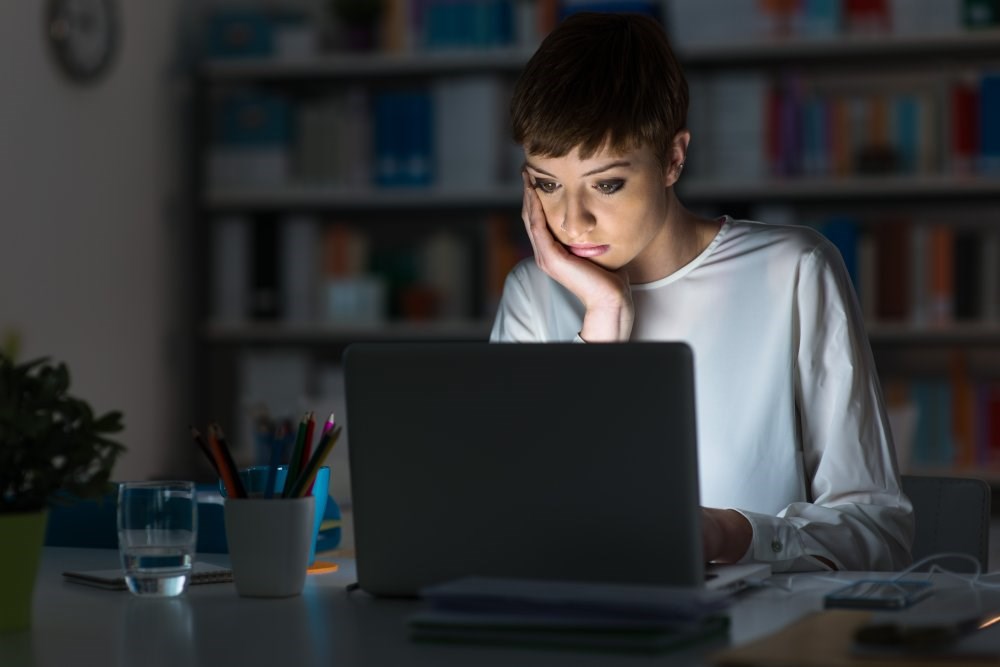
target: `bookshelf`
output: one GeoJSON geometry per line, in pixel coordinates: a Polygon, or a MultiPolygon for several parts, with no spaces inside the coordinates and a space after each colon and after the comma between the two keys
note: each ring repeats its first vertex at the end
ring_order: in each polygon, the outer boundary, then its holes
{"type": "MultiPolygon", "coordinates": [[[[215,277],[206,269],[200,280],[206,287],[199,330],[208,380],[202,388],[205,411],[229,423],[239,423],[245,399],[239,389],[254,355],[303,356],[312,370],[290,373],[302,386],[296,392],[321,404],[331,383],[315,375],[329,375],[345,345],[358,340],[486,340],[504,268],[528,252],[519,226],[520,192],[512,152],[492,124],[489,152],[501,166],[474,183],[435,178],[409,185],[384,186],[367,177],[377,159],[374,141],[355,157],[365,177],[350,180],[295,174],[296,139],[285,137],[289,167],[278,177],[243,183],[214,179],[203,159],[196,196],[207,264],[212,260],[220,221],[269,231],[264,238],[277,239],[290,220],[306,220],[319,231],[339,224],[365,236],[369,250],[387,242],[391,250],[419,245],[426,234],[445,230],[469,258],[462,277],[470,287],[461,310],[444,315],[425,309],[412,318],[390,308],[374,320],[343,320],[313,311],[308,317],[218,315],[212,304],[215,277]],[[504,249],[498,257],[491,251],[499,238],[504,249]]],[[[763,155],[744,173],[715,173],[699,165],[722,159],[719,154],[696,154],[678,189],[682,201],[698,210],[771,220],[818,224],[831,216],[856,217],[859,237],[871,237],[886,217],[1000,233],[1000,171],[954,169],[940,147],[930,168],[874,173],[775,173],[763,155]]],[[[934,79],[933,94],[944,94],[941,82],[1000,70],[1000,27],[935,34],[830,35],[821,37],[736,38],[674,44],[692,80],[693,111],[704,88],[697,80],[730,75],[755,77],[763,95],[790,74],[811,84],[813,76],[834,81],[837,92],[854,76],[887,84],[888,89],[934,79]]],[[[218,141],[212,113],[222,95],[257,90],[289,100],[290,124],[302,123],[302,107],[346,90],[369,96],[385,90],[434,90],[437,81],[476,81],[493,111],[489,124],[502,117],[507,101],[505,93],[532,50],[530,42],[493,47],[389,52],[297,54],[289,57],[255,56],[205,61],[196,72],[203,123],[195,151],[204,159],[218,141]]],[[[957,354],[962,356],[966,377],[985,386],[1000,378],[1000,301],[995,310],[974,319],[946,318],[942,321],[880,317],[871,305],[866,308],[873,351],[891,394],[897,381],[937,378],[954,383],[957,354]]],[[[1000,450],[997,461],[928,462],[917,467],[1000,478],[1000,450]]],[[[313,273],[323,272],[323,258],[310,258],[313,273]]],[[[711,128],[694,128],[696,138],[714,133],[711,128]]],[[[322,232],[309,236],[323,246],[322,232]]],[[[672,18],[669,1],[663,15],[672,18]]],[[[359,125],[355,134],[373,129],[359,125]]],[[[255,262],[250,249],[244,261],[255,262]]],[[[1000,276],[995,289],[1000,300],[1000,276]]]]}

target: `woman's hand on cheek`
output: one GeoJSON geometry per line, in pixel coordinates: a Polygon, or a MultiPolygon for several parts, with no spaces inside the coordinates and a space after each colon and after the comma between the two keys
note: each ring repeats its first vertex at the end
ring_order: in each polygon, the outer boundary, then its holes
{"type": "Polygon", "coordinates": [[[586,311],[580,335],[587,342],[611,342],[628,340],[631,331],[633,316],[633,308],[627,273],[623,270],[609,271],[586,259],[578,257],[569,252],[553,235],[540,200],[527,173],[522,171],[524,188],[522,217],[534,254],[536,263],[541,270],[572,292],[583,304],[586,311]]]}

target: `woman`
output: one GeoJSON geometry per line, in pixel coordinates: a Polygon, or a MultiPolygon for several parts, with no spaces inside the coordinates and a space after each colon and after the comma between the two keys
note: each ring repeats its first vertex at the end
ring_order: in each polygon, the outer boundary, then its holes
{"type": "Polygon", "coordinates": [[[694,349],[704,549],[706,560],[720,562],[765,561],[776,571],[819,569],[897,570],[909,564],[913,527],[911,505],[902,493],[883,398],[855,296],[837,250],[821,236],[808,228],[699,217],[683,207],[673,188],[682,173],[691,135],[685,128],[688,102],[687,83],[662,29],[653,19],[637,15],[581,13],[566,18],[543,42],[519,78],[511,104],[513,135],[525,152],[523,218],[535,255],[514,268],[507,278],[491,336],[493,342],[576,341],[586,343],[662,340],[684,340],[694,349]]]}

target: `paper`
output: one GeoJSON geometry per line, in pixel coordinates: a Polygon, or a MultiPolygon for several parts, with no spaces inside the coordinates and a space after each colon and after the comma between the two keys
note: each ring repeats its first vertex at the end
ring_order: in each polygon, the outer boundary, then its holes
{"type": "MultiPolygon", "coordinates": [[[[66,580],[75,583],[83,584],[111,590],[127,590],[124,573],[121,569],[66,571],[62,573],[66,580]]],[[[198,561],[194,563],[189,584],[193,585],[213,583],[223,583],[232,581],[232,571],[224,567],[198,561]]]]}

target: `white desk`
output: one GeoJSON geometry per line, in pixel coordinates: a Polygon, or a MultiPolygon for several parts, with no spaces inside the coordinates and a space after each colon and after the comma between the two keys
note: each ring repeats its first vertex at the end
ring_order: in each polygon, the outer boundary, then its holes
{"type": "MultiPolygon", "coordinates": [[[[63,667],[67,665],[123,666],[248,667],[312,666],[477,665],[574,665],[578,666],[643,664],[706,665],[706,656],[731,642],[738,644],[771,632],[806,613],[821,608],[821,594],[838,584],[812,575],[794,575],[792,593],[770,588],[742,593],[731,610],[730,639],[697,646],[681,653],[663,653],[655,656],[449,645],[417,644],[408,640],[404,619],[419,607],[420,601],[376,599],[362,592],[347,593],[344,587],[355,579],[353,559],[334,559],[341,567],[337,573],[309,576],[302,596],[274,601],[238,598],[232,583],[191,586],[184,596],[173,599],[139,599],[126,592],[107,591],[65,582],[60,573],[67,569],[95,569],[117,567],[117,553],[113,550],[46,548],[36,587],[32,629],[28,632],[0,637],[0,666],[63,667]]],[[[843,580],[859,577],[857,573],[839,573],[832,578],[843,580]]],[[[204,560],[225,563],[225,556],[202,556],[204,560]]]]}

